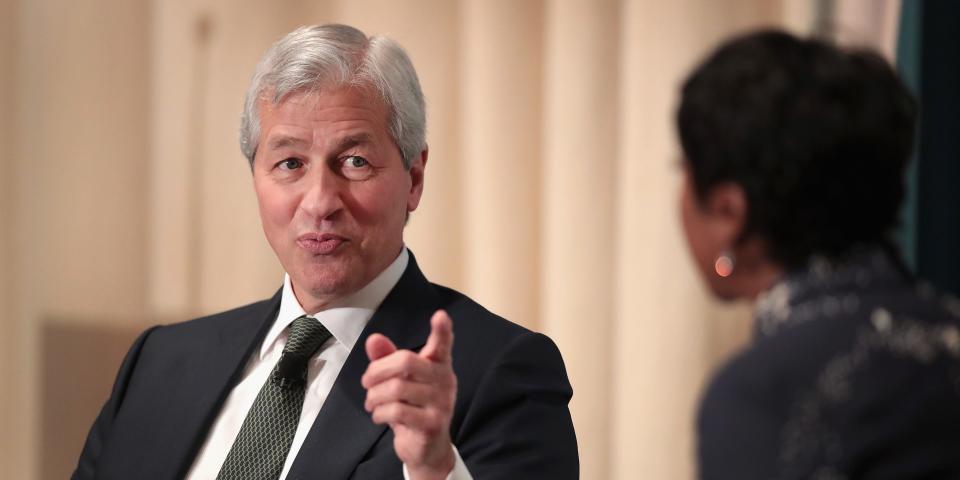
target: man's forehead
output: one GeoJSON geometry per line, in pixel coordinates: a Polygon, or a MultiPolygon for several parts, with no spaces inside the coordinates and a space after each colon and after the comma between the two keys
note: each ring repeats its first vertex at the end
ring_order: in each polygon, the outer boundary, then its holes
{"type": "Polygon", "coordinates": [[[351,104],[355,106],[373,109],[385,109],[386,105],[383,98],[376,89],[370,86],[349,84],[345,85],[318,86],[303,88],[277,96],[274,89],[268,89],[258,96],[257,103],[260,109],[266,108],[275,110],[290,106],[313,108],[326,104],[351,104]]]}
{"type": "Polygon", "coordinates": [[[269,149],[279,149],[291,147],[300,147],[309,144],[308,140],[298,135],[292,134],[288,132],[271,132],[265,146],[269,149]]]}
{"type": "Polygon", "coordinates": [[[379,122],[385,127],[389,124],[390,110],[386,105],[381,96],[368,90],[355,87],[344,87],[330,90],[296,92],[281,99],[279,103],[274,103],[269,96],[261,96],[258,100],[258,110],[261,126],[283,117],[290,119],[296,118],[303,121],[340,121],[352,119],[379,122]]]}
{"type": "MultiPolygon", "coordinates": [[[[274,150],[286,148],[308,147],[312,142],[311,132],[302,132],[292,131],[285,129],[279,129],[270,132],[266,142],[266,148],[270,150],[274,150]]],[[[335,147],[339,149],[348,148],[354,146],[375,143],[375,139],[373,135],[366,131],[359,131],[347,133],[343,136],[337,139],[335,147]]]]}

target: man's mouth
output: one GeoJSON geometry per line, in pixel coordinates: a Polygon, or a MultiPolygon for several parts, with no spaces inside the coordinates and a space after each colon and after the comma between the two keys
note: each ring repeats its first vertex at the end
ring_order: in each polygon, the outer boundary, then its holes
{"type": "Polygon", "coordinates": [[[298,236],[297,243],[300,247],[313,254],[320,255],[329,255],[335,252],[345,243],[349,241],[346,237],[332,234],[309,233],[298,236]]]}

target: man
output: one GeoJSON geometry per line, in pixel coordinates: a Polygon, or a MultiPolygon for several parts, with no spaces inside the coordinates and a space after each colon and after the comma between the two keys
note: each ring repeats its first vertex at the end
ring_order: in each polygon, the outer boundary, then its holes
{"type": "Polygon", "coordinates": [[[424,104],[418,80],[408,57],[396,43],[340,24],[297,29],[272,46],[258,65],[247,94],[241,131],[241,147],[250,164],[264,232],[286,273],[283,287],[269,300],[181,324],[152,328],[139,337],[124,361],[111,394],[88,437],[73,479],[361,479],[578,478],[576,439],[567,407],[571,391],[558,350],[550,340],[498,317],[457,292],[428,282],[403,244],[402,233],[407,216],[419,205],[427,157],[424,104]]]}

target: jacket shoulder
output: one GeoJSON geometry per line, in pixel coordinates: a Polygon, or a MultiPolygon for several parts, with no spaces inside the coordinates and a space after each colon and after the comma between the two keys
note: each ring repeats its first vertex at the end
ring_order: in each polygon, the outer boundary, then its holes
{"type": "Polygon", "coordinates": [[[167,335],[173,335],[188,334],[211,329],[229,328],[230,326],[238,323],[238,321],[254,319],[258,321],[264,319],[271,311],[276,309],[278,297],[276,297],[259,301],[224,311],[180,322],[163,325],[154,331],[153,336],[160,334],[167,335]]]}
{"type": "Polygon", "coordinates": [[[477,336],[476,340],[495,340],[506,341],[532,332],[527,328],[504,318],[492,312],[469,297],[451,288],[439,285],[431,284],[440,296],[441,307],[449,313],[454,323],[454,332],[463,331],[470,334],[472,340],[477,336]]]}

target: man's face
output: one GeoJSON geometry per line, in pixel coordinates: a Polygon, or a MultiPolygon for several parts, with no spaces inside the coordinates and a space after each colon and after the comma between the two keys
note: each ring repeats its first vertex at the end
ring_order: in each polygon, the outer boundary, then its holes
{"type": "Polygon", "coordinates": [[[387,128],[388,109],[377,93],[365,88],[346,87],[319,93],[292,94],[277,106],[265,99],[259,99],[261,133],[253,167],[253,180],[265,235],[292,281],[298,300],[309,314],[359,289],[368,283],[394,260],[402,249],[402,234],[407,213],[416,209],[422,192],[425,150],[413,163],[409,171],[404,168],[400,152],[387,128]]]}

